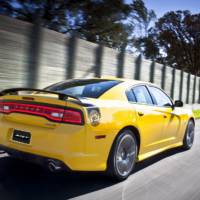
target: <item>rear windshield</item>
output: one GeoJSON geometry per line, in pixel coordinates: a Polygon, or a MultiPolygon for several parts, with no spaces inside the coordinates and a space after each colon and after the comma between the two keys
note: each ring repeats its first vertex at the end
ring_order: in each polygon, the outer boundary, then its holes
{"type": "Polygon", "coordinates": [[[84,80],[80,79],[78,80],[73,80],[65,82],[58,83],[45,88],[45,90],[53,91],[57,92],[74,96],[78,97],[82,97],[97,98],[99,97],[108,90],[121,82],[122,81],[116,80],[112,80],[94,79],[90,79],[84,80]]]}

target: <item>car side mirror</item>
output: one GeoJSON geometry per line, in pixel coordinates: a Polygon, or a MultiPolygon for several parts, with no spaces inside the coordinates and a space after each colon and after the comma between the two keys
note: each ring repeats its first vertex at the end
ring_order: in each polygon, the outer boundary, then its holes
{"type": "Polygon", "coordinates": [[[176,100],[174,104],[174,107],[183,107],[183,102],[180,100],[176,100]]]}

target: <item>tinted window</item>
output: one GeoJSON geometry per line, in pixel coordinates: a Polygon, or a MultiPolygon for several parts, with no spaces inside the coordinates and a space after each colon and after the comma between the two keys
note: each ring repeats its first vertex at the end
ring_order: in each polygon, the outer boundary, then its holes
{"type": "Polygon", "coordinates": [[[136,100],[138,103],[147,104],[153,104],[151,97],[145,86],[138,86],[133,88],[133,92],[136,98],[136,100]]]}
{"type": "Polygon", "coordinates": [[[128,101],[132,102],[136,102],[136,98],[132,90],[128,90],[126,93],[128,101]]]}
{"type": "Polygon", "coordinates": [[[65,94],[81,97],[97,98],[103,94],[105,92],[114,86],[120,83],[122,81],[114,80],[95,79],[89,79],[85,80],[81,79],[73,80],[67,82],[63,82],[56,84],[53,85],[46,88],[44,89],[48,90],[58,92],[65,94]]]}
{"type": "Polygon", "coordinates": [[[150,92],[152,95],[155,101],[156,105],[161,106],[172,106],[172,103],[170,99],[163,91],[158,88],[154,87],[149,87],[150,92]]]}

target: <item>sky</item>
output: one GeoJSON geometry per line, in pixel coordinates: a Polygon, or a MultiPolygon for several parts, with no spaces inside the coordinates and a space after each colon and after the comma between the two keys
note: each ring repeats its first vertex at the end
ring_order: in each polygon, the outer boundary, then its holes
{"type": "Polygon", "coordinates": [[[144,1],[147,8],[149,9],[153,9],[155,12],[158,18],[164,15],[166,12],[174,10],[190,10],[192,14],[199,13],[200,13],[200,0],[142,0],[144,1]]]}

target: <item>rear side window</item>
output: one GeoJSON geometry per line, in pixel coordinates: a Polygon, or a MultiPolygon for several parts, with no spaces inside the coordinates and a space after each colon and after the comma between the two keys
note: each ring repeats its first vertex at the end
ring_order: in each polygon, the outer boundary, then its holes
{"type": "Polygon", "coordinates": [[[51,91],[53,91],[65,94],[72,95],[78,97],[82,97],[97,98],[99,97],[108,90],[113,87],[122,82],[123,81],[114,80],[96,79],[86,79],[88,80],[80,79],[77,79],[66,82],[62,82],[62,83],[55,84],[44,89],[51,91]]]}
{"type": "Polygon", "coordinates": [[[136,98],[131,88],[130,90],[126,91],[127,98],[129,102],[134,102],[135,103],[136,101],[137,103],[136,98]]]}
{"type": "Polygon", "coordinates": [[[137,102],[140,103],[144,104],[148,104],[152,105],[153,103],[150,95],[146,87],[144,86],[138,86],[136,87],[135,87],[132,89],[135,96],[137,102]]]}
{"type": "Polygon", "coordinates": [[[152,96],[153,97],[156,104],[156,105],[161,106],[166,106],[164,107],[171,106],[172,106],[172,101],[170,99],[163,91],[158,88],[150,86],[149,89],[150,92],[152,96]]]}

